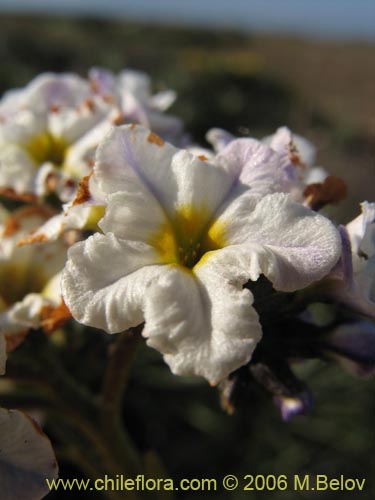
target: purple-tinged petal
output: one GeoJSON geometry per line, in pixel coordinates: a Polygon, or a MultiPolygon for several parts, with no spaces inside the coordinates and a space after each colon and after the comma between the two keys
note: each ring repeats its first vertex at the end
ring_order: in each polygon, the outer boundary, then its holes
{"type": "Polygon", "coordinates": [[[300,394],[296,395],[290,396],[279,395],[274,397],[274,403],[280,410],[283,420],[287,422],[297,416],[302,415],[306,415],[310,414],[312,407],[312,397],[309,391],[305,391],[300,394]]]}
{"type": "Polygon", "coordinates": [[[323,352],[327,355],[335,360],[344,368],[357,375],[364,376],[375,373],[375,324],[368,321],[357,322],[344,324],[337,327],[331,332],[327,336],[323,343],[323,352]]]}
{"type": "Polygon", "coordinates": [[[210,163],[199,159],[185,150],[179,150],[142,126],[125,125],[111,130],[98,148],[94,173],[99,189],[107,195],[121,191],[133,198],[138,195],[143,197],[145,203],[157,201],[172,219],[179,208],[193,207],[203,212],[202,218],[202,224],[206,223],[211,217],[227,195],[236,179],[225,171],[210,163]]]}
{"type": "Polygon", "coordinates": [[[109,71],[105,69],[97,67],[94,67],[89,70],[89,81],[94,92],[104,97],[114,94],[115,84],[115,79],[113,74],[109,71]]]}
{"type": "Polygon", "coordinates": [[[222,129],[218,128],[213,128],[208,131],[206,135],[206,139],[213,147],[216,153],[218,153],[224,149],[229,143],[235,140],[235,136],[228,132],[222,129]]]}
{"type": "Polygon", "coordinates": [[[327,278],[332,279],[336,279],[342,281],[342,286],[345,288],[353,288],[353,274],[352,255],[350,239],[347,230],[345,226],[340,225],[338,229],[341,240],[341,256],[335,267],[332,270],[327,278]]]}
{"type": "Polygon", "coordinates": [[[290,154],[294,151],[299,156],[302,163],[309,167],[313,165],[315,161],[316,151],[315,147],[307,140],[301,136],[293,133],[285,126],[279,128],[274,134],[263,139],[264,142],[269,145],[274,150],[281,155],[290,154]]]}
{"type": "Polygon", "coordinates": [[[375,320],[375,225],[374,221],[375,213],[375,204],[365,202],[361,205],[363,213],[345,227],[339,228],[342,241],[342,253],[339,265],[335,267],[320,290],[323,295],[347,306],[352,310],[375,320]]]}
{"type": "Polygon", "coordinates": [[[274,396],[274,402],[281,412],[283,420],[288,421],[295,416],[300,415],[306,415],[310,413],[312,408],[312,397],[310,392],[304,382],[297,378],[286,362],[284,361],[276,363],[259,362],[254,364],[250,363],[249,367],[252,374],[256,381],[274,396]]]}
{"type": "Polygon", "coordinates": [[[150,97],[149,102],[150,108],[160,111],[164,111],[172,105],[176,99],[177,95],[175,91],[171,90],[166,90],[157,93],[150,97]]]}
{"type": "Polygon", "coordinates": [[[369,259],[375,255],[375,203],[362,202],[361,205],[362,212],[359,216],[349,223],[346,226],[351,241],[354,263],[356,267],[360,267],[360,262],[364,263],[364,261],[369,259]]]}
{"type": "Polygon", "coordinates": [[[49,493],[47,481],[57,478],[58,468],[53,450],[47,437],[30,417],[20,411],[0,409],[0,473],[1,495],[2,500],[13,500],[17,499],[28,500],[38,500],[49,493]]]}
{"type": "Polygon", "coordinates": [[[276,192],[283,192],[288,191],[285,176],[281,159],[279,155],[269,147],[254,139],[246,138],[241,138],[231,142],[218,154],[214,160],[215,165],[220,166],[233,176],[237,178],[239,182],[250,188],[253,193],[264,195],[276,192]]]}
{"type": "Polygon", "coordinates": [[[293,291],[303,288],[327,275],[339,259],[341,250],[340,238],[336,229],[327,218],[309,210],[292,200],[289,195],[277,193],[259,198],[249,190],[237,197],[235,191],[232,199],[217,213],[216,220],[209,230],[209,236],[222,230],[227,246],[207,257],[217,262],[230,263],[248,273],[249,280],[256,281],[262,273],[272,282],[275,289],[281,291],[293,291]]]}

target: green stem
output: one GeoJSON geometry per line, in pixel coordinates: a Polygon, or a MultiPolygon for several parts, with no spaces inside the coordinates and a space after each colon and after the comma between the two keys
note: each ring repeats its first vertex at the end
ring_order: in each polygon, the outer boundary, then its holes
{"type": "Polygon", "coordinates": [[[130,368],[132,363],[141,338],[140,333],[143,327],[141,326],[129,330],[117,335],[117,339],[111,347],[110,355],[103,384],[101,394],[102,406],[108,407],[112,412],[117,413],[121,411],[121,405],[128,381],[130,368]]]}
{"type": "MultiPolygon", "coordinates": [[[[92,394],[88,389],[74,379],[61,362],[58,349],[40,333],[36,333],[31,340],[33,357],[27,349],[9,363],[9,373],[14,375],[20,395],[33,388],[32,393],[37,389],[43,406],[50,417],[48,426],[62,442],[68,443],[70,449],[75,451],[70,455],[76,457],[78,466],[93,479],[102,478],[105,474],[114,480],[117,474],[130,478],[142,473],[142,462],[130,437],[123,426],[121,409],[124,391],[127,384],[129,371],[140,337],[138,330],[122,333],[115,343],[108,363],[101,394],[99,398],[92,394]]],[[[111,500],[116,500],[124,497],[124,492],[113,492],[108,491],[105,496],[111,500]]],[[[143,493],[134,491],[126,491],[126,497],[130,500],[139,500],[143,493]]],[[[157,494],[149,493],[150,498],[157,498],[157,494]]],[[[33,398],[27,400],[32,405],[33,398]]],[[[11,397],[8,393],[8,401],[11,402],[11,397]]]]}
{"type": "Polygon", "coordinates": [[[99,418],[103,432],[109,441],[113,443],[113,450],[114,455],[119,457],[120,461],[125,464],[126,472],[136,475],[140,473],[142,469],[141,461],[134,444],[128,434],[123,432],[122,413],[122,405],[124,393],[128,382],[130,368],[132,363],[141,338],[140,334],[142,327],[138,327],[129,330],[118,335],[112,347],[103,383],[100,397],[98,402],[99,406],[99,418]]]}

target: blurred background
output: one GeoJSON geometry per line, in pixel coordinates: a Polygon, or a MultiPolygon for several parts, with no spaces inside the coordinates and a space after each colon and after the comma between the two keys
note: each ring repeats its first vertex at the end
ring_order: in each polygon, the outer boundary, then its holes
{"type": "MultiPolygon", "coordinates": [[[[0,92],[22,86],[42,71],[75,72],[85,76],[91,66],[103,66],[116,72],[126,67],[147,71],[152,78],[156,90],[170,88],[177,91],[178,97],[170,112],[182,118],[195,141],[204,145],[205,132],[211,127],[222,127],[237,135],[265,136],[284,124],[311,140],[318,148],[317,164],[343,178],[349,188],[348,198],[337,207],[330,208],[330,216],[345,224],[359,213],[359,201],[374,200],[374,171],[375,3],[371,0],[338,0],[307,2],[295,0],[234,0],[230,2],[202,0],[179,2],[172,0],[79,0],[0,0],[0,92]]],[[[151,457],[160,455],[166,477],[221,477],[226,474],[326,474],[332,477],[368,478],[365,492],[322,492],[320,498],[374,498],[375,446],[375,381],[355,379],[334,366],[315,361],[296,368],[298,373],[310,385],[315,397],[313,413],[285,425],[267,395],[256,389],[236,415],[228,416],[221,410],[216,392],[199,381],[178,379],[172,376],[156,354],[145,348],[134,367],[125,403],[125,418],[138,445],[151,457]]],[[[277,499],[316,498],[317,492],[263,492],[259,493],[235,491],[219,497],[237,500],[263,497],[277,499]]],[[[61,477],[81,477],[73,465],[60,459],[61,477]]],[[[58,499],[76,498],[78,494],[60,491],[47,497],[58,499]]],[[[183,498],[209,498],[209,494],[187,493],[183,498]]],[[[98,494],[80,492],[79,498],[103,498],[98,494]]]]}

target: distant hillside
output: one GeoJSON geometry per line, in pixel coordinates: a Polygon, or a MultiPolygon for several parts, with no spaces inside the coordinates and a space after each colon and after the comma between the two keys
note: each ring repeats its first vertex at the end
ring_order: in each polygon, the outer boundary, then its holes
{"type": "Polygon", "coordinates": [[[375,74],[374,45],[363,43],[322,42],[276,37],[245,36],[234,32],[196,30],[89,19],[53,18],[6,16],[0,17],[0,93],[14,86],[21,86],[41,71],[74,71],[85,74],[92,65],[101,65],[117,71],[126,66],[141,69],[150,73],[156,86],[174,88],[180,95],[172,111],[184,118],[188,129],[197,141],[202,142],[207,128],[214,126],[224,127],[237,134],[252,134],[260,136],[271,133],[278,126],[287,124],[294,130],[312,139],[319,147],[319,163],[334,173],[343,176],[350,186],[351,196],[336,216],[344,219],[356,213],[358,202],[365,198],[373,198],[373,180],[375,175],[371,149],[371,136],[374,132],[373,107],[375,74]]]}

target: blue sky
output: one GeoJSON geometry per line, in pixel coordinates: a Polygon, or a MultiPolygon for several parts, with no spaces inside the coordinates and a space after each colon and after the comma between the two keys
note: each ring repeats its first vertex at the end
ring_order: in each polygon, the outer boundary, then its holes
{"type": "Polygon", "coordinates": [[[0,11],[74,13],[86,15],[96,14],[111,17],[170,23],[182,23],[203,26],[225,26],[242,30],[273,31],[337,38],[375,39],[375,0],[225,0],[59,0],[0,0],[0,11]]]}

